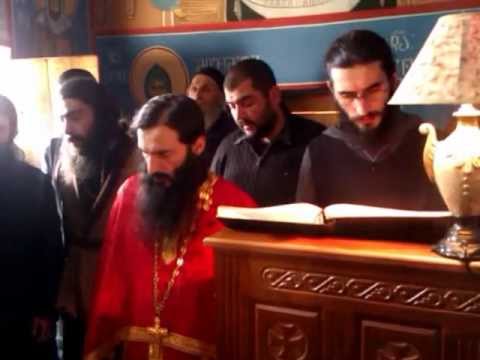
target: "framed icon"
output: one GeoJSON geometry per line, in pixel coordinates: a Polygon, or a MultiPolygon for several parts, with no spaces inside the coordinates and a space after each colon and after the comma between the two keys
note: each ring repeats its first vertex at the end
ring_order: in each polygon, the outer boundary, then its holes
{"type": "Polygon", "coordinates": [[[171,49],[161,46],[155,46],[144,49],[134,58],[129,75],[129,81],[130,91],[137,105],[141,105],[147,100],[152,97],[166,93],[171,93],[180,94],[185,92],[188,85],[189,77],[187,68],[181,57],[171,49]]]}

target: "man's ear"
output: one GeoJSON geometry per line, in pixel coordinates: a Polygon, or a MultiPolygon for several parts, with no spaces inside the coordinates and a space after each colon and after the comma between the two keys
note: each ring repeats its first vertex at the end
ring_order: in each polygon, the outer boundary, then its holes
{"type": "Polygon", "coordinates": [[[279,105],[280,104],[282,100],[282,96],[280,88],[279,89],[278,85],[274,85],[269,91],[269,98],[271,103],[279,105]]]}
{"type": "Polygon", "coordinates": [[[400,82],[400,80],[397,74],[398,73],[393,73],[390,79],[391,89],[393,92],[397,88],[400,82]]]}
{"type": "Polygon", "coordinates": [[[328,80],[327,82],[327,86],[331,93],[333,94],[334,92],[334,88],[333,84],[331,80],[328,80]]]}
{"type": "Polygon", "coordinates": [[[191,147],[193,154],[198,156],[202,154],[205,148],[206,144],[206,137],[203,135],[201,135],[194,141],[191,147]]]}

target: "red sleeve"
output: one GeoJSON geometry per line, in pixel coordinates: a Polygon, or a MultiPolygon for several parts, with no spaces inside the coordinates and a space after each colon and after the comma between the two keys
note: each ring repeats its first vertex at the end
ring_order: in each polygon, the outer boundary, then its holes
{"type": "Polygon", "coordinates": [[[242,190],[237,186],[231,182],[222,178],[219,178],[217,183],[216,190],[217,205],[239,206],[244,207],[255,207],[257,206],[255,202],[251,197],[251,196],[242,190]]]}

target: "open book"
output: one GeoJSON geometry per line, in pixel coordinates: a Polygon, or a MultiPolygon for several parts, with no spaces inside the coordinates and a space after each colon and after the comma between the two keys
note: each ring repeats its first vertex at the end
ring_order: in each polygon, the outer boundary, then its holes
{"type": "Polygon", "coordinates": [[[219,206],[217,210],[217,217],[229,227],[245,229],[290,230],[297,231],[318,232],[322,233],[334,230],[340,232],[355,233],[359,231],[365,231],[374,232],[387,229],[404,228],[420,224],[445,223],[451,220],[452,214],[447,211],[416,211],[351,204],[332,204],[323,209],[315,205],[307,203],[294,203],[269,207],[251,208],[228,206],[219,206]]]}
{"type": "Polygon", "coordinates": [[[333,204],[328,206],[323,209],[315,205],[307,203],[293,203],[289,204],[267,207],[251,208],[228,206],[219,206],[217,210],[217,216],[221,219],[232,219],[256,221],[279,222],[305,224],[313,224],[322,225],[337,219],[366,218],[372,219],[379,218],[401,218],[406,219],[423,218],[427,219],[438,218],[447,218],[452,216],[450,212],[446,211],[415,211],[386,208],[352,204],[333,204]]]}

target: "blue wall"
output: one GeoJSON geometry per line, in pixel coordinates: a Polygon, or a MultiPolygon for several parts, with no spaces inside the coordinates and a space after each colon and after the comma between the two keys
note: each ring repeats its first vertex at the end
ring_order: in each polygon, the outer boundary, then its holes
{"type": "MultiPolygon", "coordinates": [[[[324,53],[331,42],[342,33],[355,28],[363,28],[376,31],[389,41],[396,57],[398,72],[400,76],[404,75],[435,23],[438,17],[452,11],[443,11],[430,13],[363,19],[319,24],[301,25],[262,29],[244,29],[203,32],[138,35],[106,36],[97,37],[97,50],[99,55],[102,74],[102,80],[121,101],[125,108],[132,109],[135,105],[129,93],[128,77],[133,58],[142,50],[152,46],[165,46],[173,50],[182,58],[191,74],[199,67],[206,65],[213,65],[225,71],[232,63],[244,57],[258,57],[269,63],[273,68],[280,83],[293,83],[326,80],[326,75],[322,65],[324,53]]],[[[445,112],[440,109],[440,115],[445,112]]],[[[438,118],[438,113],[432,117],[438,118]]]]}

